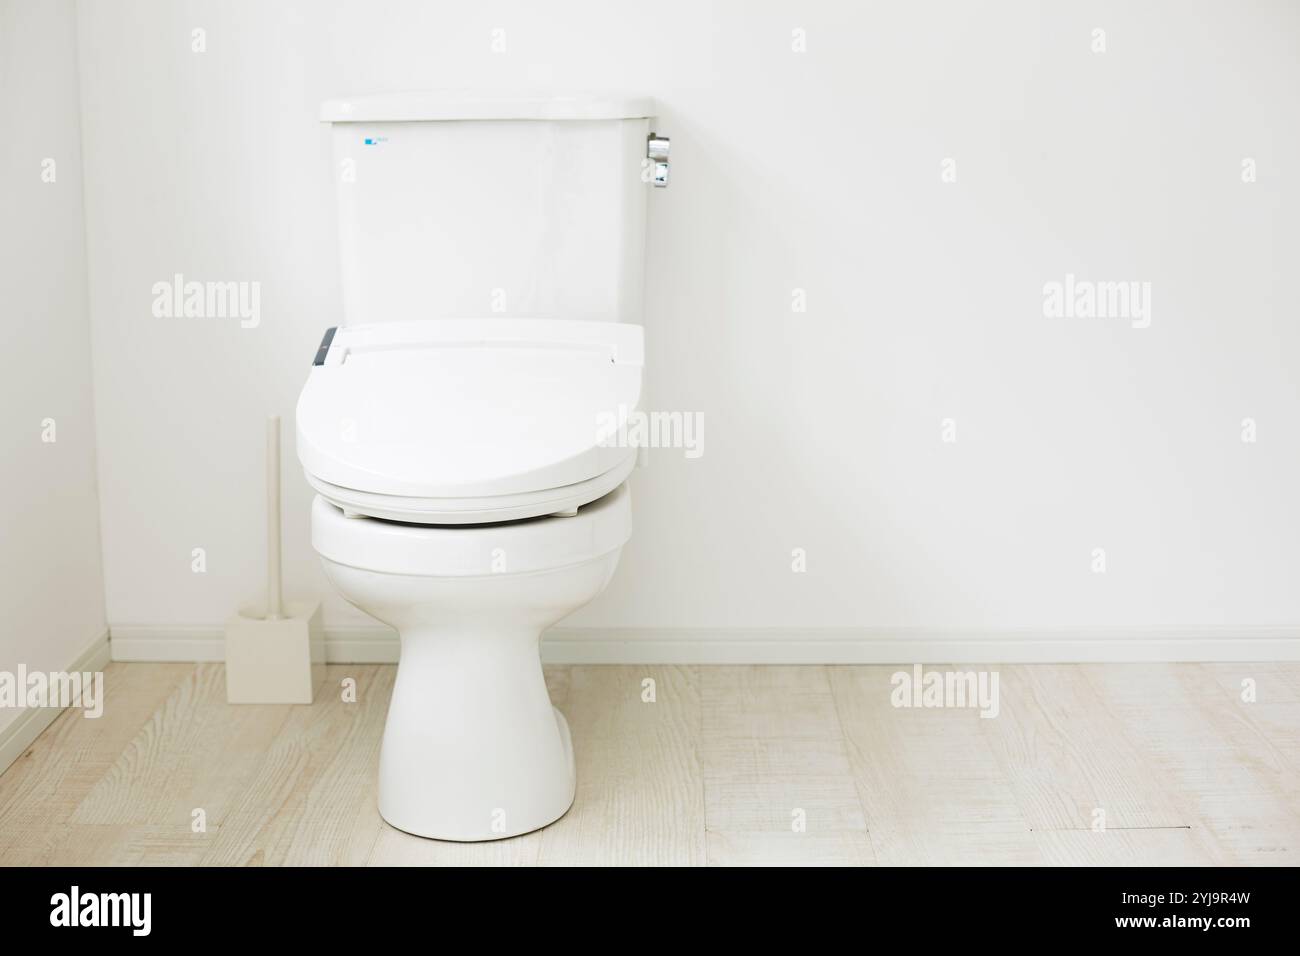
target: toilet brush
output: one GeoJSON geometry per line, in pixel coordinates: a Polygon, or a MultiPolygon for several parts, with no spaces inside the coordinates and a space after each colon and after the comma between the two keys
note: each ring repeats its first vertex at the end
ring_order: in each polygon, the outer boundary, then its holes
{"type": "Polygon", "coordinates": [[[280,506],[280,417],[268,418],[266,439],[267,555],[267,596],[265,604],[251,603],[240,607],[226,625],[225,635],[227,699],[229,703],[312,703],[314,683],[323,678],[324,650],[319,601],[283,601],[282,588],[280,506]]]}

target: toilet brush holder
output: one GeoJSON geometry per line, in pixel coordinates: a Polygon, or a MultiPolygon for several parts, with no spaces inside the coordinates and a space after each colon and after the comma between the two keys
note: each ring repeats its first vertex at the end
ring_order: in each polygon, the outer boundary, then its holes
{"type": "Polygon", "coordinates": [[[268,583],[266,604],[256,602],[241,606],[225,627],[225,643],[227,702],[240,704],[311,704],[315,684],[324,678],[324,644],[319,601],[284,601],[282,595],[280,541],[280,419],[272,416],[267,427],[267,565],[268,583]]]}

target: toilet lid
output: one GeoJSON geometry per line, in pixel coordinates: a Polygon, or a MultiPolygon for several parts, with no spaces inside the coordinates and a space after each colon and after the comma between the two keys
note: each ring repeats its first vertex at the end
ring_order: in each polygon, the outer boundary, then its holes
{"type": "Polygon", "coordinates": [[[451,499],[522,494],[572,485],[612,471],[636,454],[622,439],[630,414],[639,408],[643,362],[642,328],[622,323],[540,319],[441,319],[341,327],[327,334],[299,400],[296,417],[298,456],[309,475],[333,486],[380,495],[451,499]]]}

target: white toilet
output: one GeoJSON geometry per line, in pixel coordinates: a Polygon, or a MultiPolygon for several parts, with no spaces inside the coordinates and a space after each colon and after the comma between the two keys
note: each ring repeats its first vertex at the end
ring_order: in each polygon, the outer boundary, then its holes
{"type": "Polygon", "coordinates": [[[389,824],[413,834],[451,840],[493,840],[541,828],[566,813],[576,792],[573,751],[566,720],[550,703],[538,658],[541,632],[599,595],[611,578],[632,528],[628,478],[638,454],[625,440],[628,420],[640,408],[643,361],[641,295],[647,183],[667,177],[661,141],[649,138],[650,101],[616,97],[513,98],[436,94],[406,94],[332,101],[322,106],[322,119],[332,124],[339,205],[345,324],[325,334],[297,408],[297,453],[316,495],[311,538],[332,583],[348,601],[400,632],[401,657],[381,750],[378,809],[389,824]]]}

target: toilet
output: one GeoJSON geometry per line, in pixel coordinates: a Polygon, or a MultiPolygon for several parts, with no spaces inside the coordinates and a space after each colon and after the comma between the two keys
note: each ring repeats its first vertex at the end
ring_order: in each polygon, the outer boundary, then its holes
{"type": "Polygon", "coordinates": [[[331,131],[338,201],[343,323],[325,330],[296,409],[297,453],[314,492],[311,540],[338,595],[398,632],[402,651],[380,751],[378,810],[390,825],[418,836],[461,841],[500,839],[536,830],[563,816],[575,798],[574,749],[566,719],[550,702],[538,656],[541,633],[602,593],[632,532],[630,477],[639,459],[626,428],[642,404],[643,345],[641,311],[646,194],[666,180],[663,139],[649,134],[650,101],[610,96],[521,97],[417,93],[329,100],[320,112],[331,131]]]}

